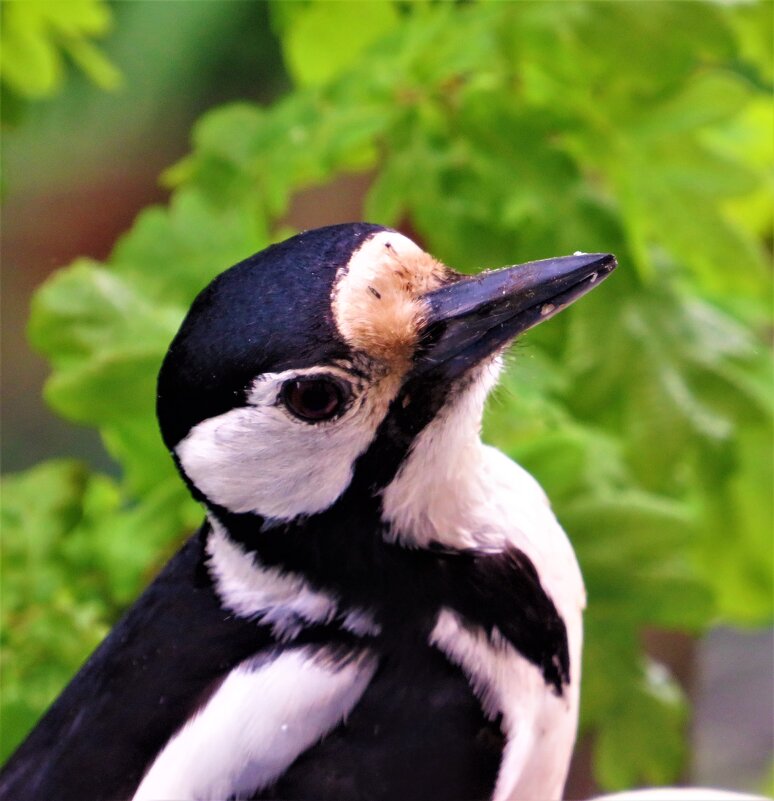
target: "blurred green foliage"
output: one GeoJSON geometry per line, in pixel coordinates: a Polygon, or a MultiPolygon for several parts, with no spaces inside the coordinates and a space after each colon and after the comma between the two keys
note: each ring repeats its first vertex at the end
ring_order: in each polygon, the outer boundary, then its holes
{"type": "Polygon", "coordinates": [[[712,623],[759,625],[771,620],[772,365],[768,346],[774,126],[770,3],[366,3],[313,1],[275,4],[272,19],[296,88],[269,108],[243,102],[212,110],[194,127],[192,152],[164,175],[174,192],[169,206],[145,210],[103,265],[82,259],[50,278],[34,299],[29,334],[53,366],[45,397],[63,417],[99,428],[107,449],[124,470],[119,483],[70,462],[50,463],[5,480],[3,491],[3,705],[2,754],[7,754],[120,612],[202,515],[177,477],[155,429],[154,377],[169,342],[196,292],[222,269],[288,233],[282,222],[294,194],[349,172],[371,174],[363,218],[412,231],[433,254],[466,271],[580,251],[615,251],[622,266],[611,280],[560,317],[525,337],[489,410],[484,434],[540,478],[575,545],[589,586],[582,725],[596,732],[594,763],[598,782],[609,788],[671,781],[682,768],[686,705],[674,680],[643,654],[639,636],[644,625],[699,633],[712,623]]]}
{"type": "Polygon", "coordinates": [[[114,89],[120,84],[120,74],[91,40],[108,32],[111,22],[111,11],[104,0],[6,0],[0,7],[0,78],[4,121],[13,120],[18,114],[22,100],[49,97],[60,88],[65,76],[65,56],[77,65],[95,84],[105,89],[114,89]]]}

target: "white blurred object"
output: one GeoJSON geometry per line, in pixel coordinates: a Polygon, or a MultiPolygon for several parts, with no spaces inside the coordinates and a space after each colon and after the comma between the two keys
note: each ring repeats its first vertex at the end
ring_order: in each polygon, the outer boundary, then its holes
{"type": "Polygon", "coordinates": [[[709,788],[685,787],[659,787],[635,790],[631,790],[604,796],[598,796],[590,801],[771,801],[763,796],[709,788]]]}

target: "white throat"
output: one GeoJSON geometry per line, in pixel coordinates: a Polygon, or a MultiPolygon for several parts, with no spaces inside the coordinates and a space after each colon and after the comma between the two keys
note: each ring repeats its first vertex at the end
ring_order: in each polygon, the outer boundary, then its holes
{"type": "Polygon", "coordinates": [[[488,393],[496,383],[502,363],[497,359],[481,366],[469,375],[470,384],[458,392],[418,436],[407,459],[394,479],[383,492],[383,511],[395,540],[409,546],[426,547],[433,542],[455,548],[481,548],[499,550],[504,543],[503,531],[487,522],[490,517],[496,521],[489,508],[493,489],[487,465],[490,450],[480,440],[482,414],[488,393]]]}

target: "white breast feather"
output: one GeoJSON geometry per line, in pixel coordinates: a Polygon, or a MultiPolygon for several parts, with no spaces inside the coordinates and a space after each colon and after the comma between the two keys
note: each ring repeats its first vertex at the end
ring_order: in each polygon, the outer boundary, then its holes
{"type": "Polygon", "coordinates": [[[247,660],[232,671],[202,709],[171,739],[150,767],[133,797],[133,801],[222,801],[228,798],[243,798],[275,781],[298,756],[346,718],[366,688],[375,670],[375,660],[365,653],[342,664],[316,656],[309,648],[283,652],[267,661],[247,660]]]}

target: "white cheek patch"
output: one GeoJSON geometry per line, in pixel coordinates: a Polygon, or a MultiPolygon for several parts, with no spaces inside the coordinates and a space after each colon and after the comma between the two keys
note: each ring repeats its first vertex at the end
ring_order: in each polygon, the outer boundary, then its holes
{"type": "Polygon", "coordinates": [[[159,801],[164,798],[179,801],[220,801],[229,798],[245,798],[275,781],[297,757],[345,719],[360,698],[374,673],[377,661],[364,650],[344,661],[327,658],[325,652],[305,648],[245,661],[232,671],[202,709],[171,739],[150,767],[133,797],[133,801],[159,801]]]}
{"type": "Polygon", "coordinates": [[[248,398],[248,405],[199,422],[176,447],[175,451],[183,470],[196,487],[212,502],[234,513],[255,513],[269,520],[288,521],[302,515],[311,515],[328,508],[350,484],[354,461],[368,446],[398,386],[388,375],[372,386],[340,417],[324,423],[312,424],[294,418],[277,400],[282,384],[295,377],[338,372],[333,368],[313,368],[308,370],[264,374],[256,380],[248,398]]]}

